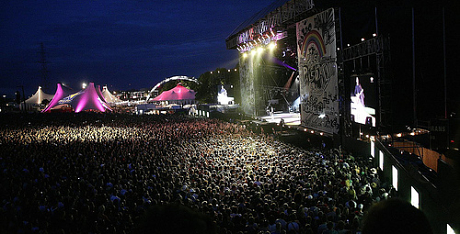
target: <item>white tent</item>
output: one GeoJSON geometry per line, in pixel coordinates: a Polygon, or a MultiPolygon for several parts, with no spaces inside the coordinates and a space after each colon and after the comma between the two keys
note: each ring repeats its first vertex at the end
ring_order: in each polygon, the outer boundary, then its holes
{"type": "MultiPolygon", "coordinates": [[[[38,89],[35,94],[34,94],[29,98],[25,101],[25,104],[26,110],[30,110],[34,108],[35,107],[39,108],[39,107],[45,99],[49,102],[53,99],[54,95],[44,93],[40,85],[38,88],[38,89]]],[[[20,109],[24,109],[24,103],[21,103],[20,107],[22,108],[20,109]]]]}
{"type": "Polygon", "coordinates": [[[108,104],[109,103],[114,103],[121,102],[121,100],[117,97],[110,93],[110,92],[107,87],[108,86],[103,86],[102,95],[108,104]]]}

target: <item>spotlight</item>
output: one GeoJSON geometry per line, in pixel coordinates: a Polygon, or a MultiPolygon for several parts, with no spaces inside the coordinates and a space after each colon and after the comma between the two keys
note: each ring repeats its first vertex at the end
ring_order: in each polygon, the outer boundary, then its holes
{"type": "Polygon", "coordinates": [[[243,53],[243,58],[246,58],[248,56],[247,53],[243,53]]]}
{"type": "Polygon", "coordinates": [[[257,53],[261,54],[263,51],[264,50],[263,47],[259,47],[257,50],[257,53]]]}
{"type": "Polygon", "coordinates": [[[375,33],[373,33],[372,36],[375,37],[378,35],[375,33]]]}
{"type": "Polygon", "coordinates": [[[253,56],[256,54],[256,50],[252,50],[251,53],[252,57],[253,56]]]}
{"type": "Polygon", "coordinates": [[[276,48],[276,44],[273,42],[269,44],[269,49],[272,50],[276,48]]]}
{"type": "Polygon", "coordinates": [[[361,41],[365,41],[365,38],[361,38],[361,41]]]}

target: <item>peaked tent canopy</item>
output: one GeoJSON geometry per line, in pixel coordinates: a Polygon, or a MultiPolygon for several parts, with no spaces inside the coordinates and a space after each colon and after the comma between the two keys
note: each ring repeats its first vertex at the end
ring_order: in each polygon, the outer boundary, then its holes
{"type": "Polygon", "coordinates": [[[100,96],[100,91],[98,92],[95,87],[94,83],[90,82],[88,86],[77,95],[71,100],[70,105],[72,106],[76,113],[87,110],[97,110],[103,112],[107,110],[111,110],[110,108],[105,101],[106,100],[101,100],[100,96]]]}
{"type": "Polygon", "coordinates": [[[106,99],[104,97],[101,92],[100,85],[97,85],[96,92],[100,100],[104,102],[105,103],[107,103],[106,99]]]}
{"type": "Polygon", "coordinates": [[[68,89],[70,88],[64,87],[60,84],[62,83],[58,83],[57,86],[57,88],[54,96],[50,103],[48,105],[42,112],[47,112],[58,105],[59,105],[59,101],[63,98],[68,96],[72,94],[72,90],[68,89]]]}
{"type": "Polygon", "coordinates": [[[112,103],[121,102],[121,100],[117,97],[111,94],[108,89],[107,86],[103,86],[102,95],[105,99],[107,102],[108,103],[112,103]]]}
{"type": "Polygon", "coordinates": [[[46,99],[50,101],[53,99],[54,95],[50,94],[47,94],[43,92],[41,86],[39,86],[38,89],[34,95],[33,95],[25,101],[27,105],[28,104],[36,104],[40,105],[42,102],[42,101],[46,99]]]}
{"type": "Polygon", "coordinates": [[[22,110],[31,110],[37,108],[39,108],[43,101],[46,100],[51,101],[53,97],[53,95],[44,93],[41,87],[39,85],[38,89],[35,94],[34,94],[29,98],[26,100],[25,101],[25,105],[21,101],[20,108],[22,110]]]}
{"type": "MultiPolygon", "coordinates": [[[[107,110],[111,110],[109,106],[101,96],[102,96],[99,89],[99,93],[93,83],[89,83],[89,85],[83,90],[77,93],[62,97],[56,102],[52,101],[48,107],[42,112],[45,112],[58,105],[62,105],[66,104],[72,106],[72,107],[76,113],[87,110],[95,110],[103,112],[107,110]]],[[[58,83],[58,90],[60,86],[58,83]]]]}
{"type": "Polygon", "coordinates": [[[196,92],[187,88],[182,86],[179,82],[176,87],[170,90],[162,92],[162,93],[153,99],[153,101],[171,101],[190,100],[194,100],[196,92]]]}

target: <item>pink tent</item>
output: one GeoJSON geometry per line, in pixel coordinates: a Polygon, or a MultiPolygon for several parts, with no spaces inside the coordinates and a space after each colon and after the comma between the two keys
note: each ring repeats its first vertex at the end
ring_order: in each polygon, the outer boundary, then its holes
{"type": "Polygon", "coordinates": [[[167,101],[186,100],[194,100],[195,98],[195,91],[183,87],[179,82],[176,87],[170,90],[162,92],[162,93],[153,99],[153,101],[167,101]]]}
{"type": "Polygon", "coordinates": [[[108,110],[112,111],[103,98],[101,99],[100,89],[99,91],[95,88],[94,83],[89,83],[89,85],[76,96],[70,103],[74,109],[76,113],[86,110],[98,110],[104,113],[107,109],[108,110]]]}
{"type": "MultiPolygon", "coordinates": [[[[49,106],[41,112],[46,112],[58,105],[65,105],[63,104],[71,105],[76,113],[87,110],[97,110],[103,112],[107,110],[111,110],[109,106],[105,101],[102,96],[100,92],[95,88],[94,83],[89,83],[89,85],[83,90],[77,93],[72,94],[67,96],[59,95],[57,100],[53,99],[49,106]]],[[[58,86],[58,91],[56,92],[55,99],[58,93],[64,93],[59,83],[58,86]]]]}
{"type": "Polygon", "coordinates": [[[58,83],[57,85],[57,89],[53,98],[48,105],[42,112],[47,112],[51,110],[54,107],[58,105],[60,100],[68,96],[72,93],[72,90],[65,88],[62,87],[61,83],[58,83]]]}

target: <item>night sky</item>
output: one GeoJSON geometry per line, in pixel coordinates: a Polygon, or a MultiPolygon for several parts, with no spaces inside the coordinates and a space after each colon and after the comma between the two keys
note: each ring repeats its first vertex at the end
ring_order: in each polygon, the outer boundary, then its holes
{"type": "Polygon", "coordinates": [[[32,95],[39,85],[43,85],[40,42],[44,44],[48,72],[49,88],[46,92],[51,94],[55,92],[57,82],[61,82],[75,89],[80,89],[82,82],[91,82],[102,85],[108,85],[109,90],[122,90],[150,88],[165,78],[177,75],[183,75],[198,78],[202,73],[220,68],[232,68],[236,65],[238,57],[236,50],[227,50],[225,40],[234,29],[245,20],[271,3],[271,1],[257,0],[246,1],[238,0],[217,1],[213,0],[190,1],[180,0],[157,1],[153,0],[100,0],[94,1],[58,0],[5,0],[0,8],[0,94],[11,97],[24,86],[26,96],[32,95]]]}

